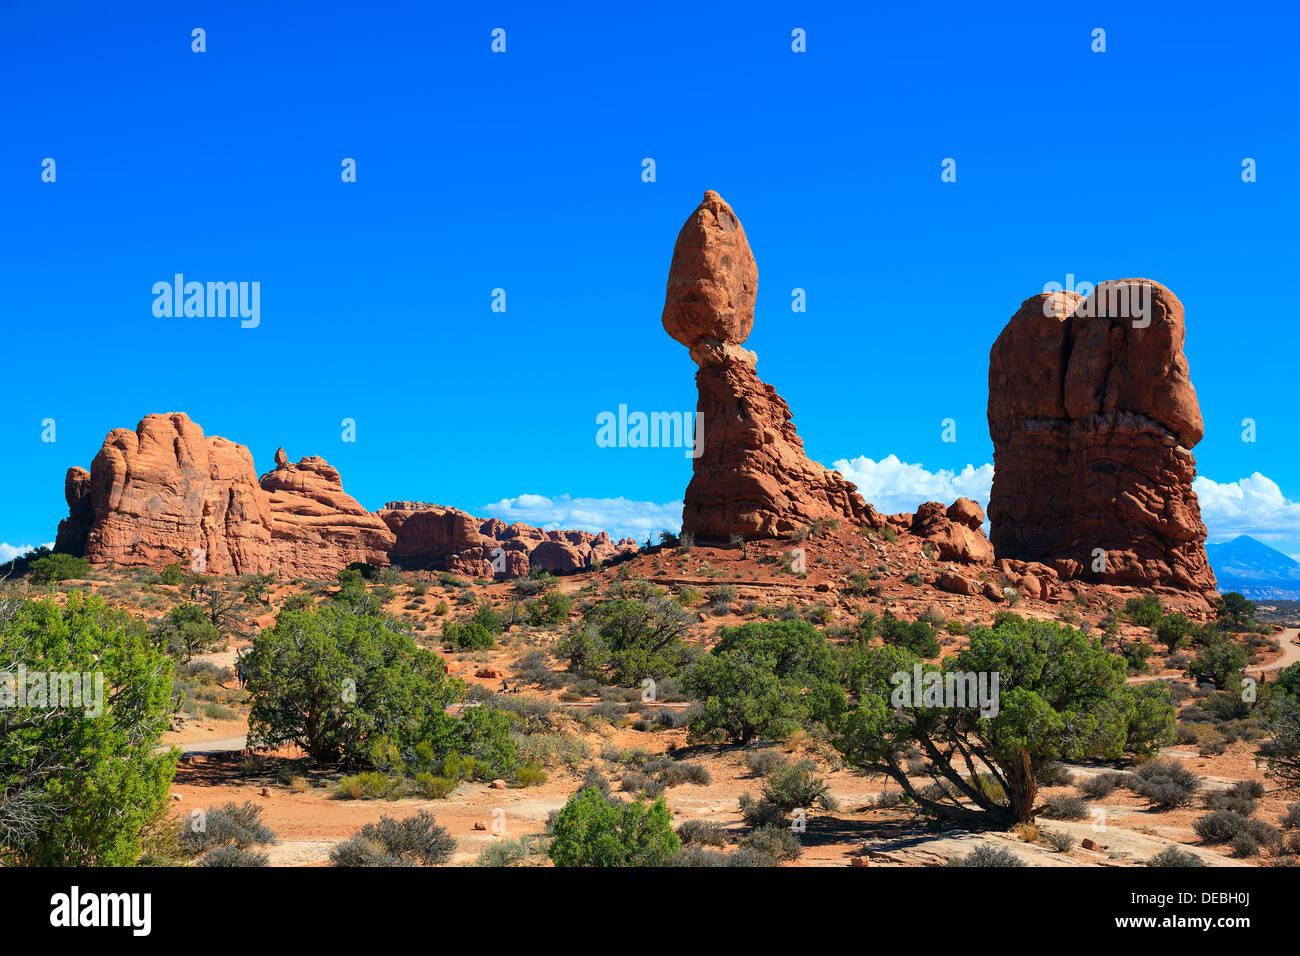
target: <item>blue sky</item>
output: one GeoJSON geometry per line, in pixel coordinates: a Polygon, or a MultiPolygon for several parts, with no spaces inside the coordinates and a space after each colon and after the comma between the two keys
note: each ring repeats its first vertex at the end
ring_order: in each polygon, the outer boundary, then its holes
{"type": "Polygon", "coordinates": [[[274,448],[327,457],[366,507],[411,497],[536,522],[639,532],[673,523],[691,467],[679,449],[598,448],[595,419],[602,410],[694,408],[693,362],[659,325],[675,233],[708,187],[720,191],[744,222],[761,271],[753,348],[763,376],[788,400],[811,457],[843,466],[886,511],[987,486],[987,350],[1019,303],[1051,282],[1145,276],[1170,286],[1187,307],[1189,361],[1207,427],[1196,453],[1212,540],[1247,531],[1292,554],[1300,553],[1294,350],[1297,183],[1285,165],[1296,153],[1294,15],[1285,5],[1253,4],[1227,17],[1172,4],[1012,4],[991,15],[979,5],[653,4],[602,10],[574,5],[9,4],[0,16],[0,209],[9,398],[0,421],[0,540],[12,546],[53,540],[67,466],[89,464],[107,432],[154,412],[184,410],[208,431],[249,445],[260,472],[271,469],[274,448]],[[154,316],[152,286],[180,271],[190,280],[261,282],[261,322],[154,316]],[[939,181],[945,157],[957,159],[957,183],[939,181]],[[790,312],[793,288],[806,289],[807,313],[790,312]],[[340,181],[344,157],[357,160],[357,183],[340,181]],[[1256,159],[1258,182],[1241,182],[1243,158],[1256,159]],[[491,30],[506,29],[506,53],[491,52],[491,30]],[[791,51],[792,29],[806,30],[807,53],[791,51]],[[506,289],[507,312],[492,312],[492,289],[506,289]],[[1257,441],[1242,442],[1242,418],[1257,421],[1257,441]],[[56,182],[41,182],[43,158],[56,159],[56,182]],[[205,29],[207,52],[191,52],[193,28],[205,29]],[[941,441],[943,419],[956,419],[957,442],[941,441]],[[1090,51],[1096,27],[1106,29],[1106,53],[1090,51]],[[341,441],[343,418],[356,420],[356,442],[341,441]],[[645,157],[656,160],[656,182],[641,181],[645,157]],[[45,418],[56,420],[56,442],[41,442],[45,418]]]}

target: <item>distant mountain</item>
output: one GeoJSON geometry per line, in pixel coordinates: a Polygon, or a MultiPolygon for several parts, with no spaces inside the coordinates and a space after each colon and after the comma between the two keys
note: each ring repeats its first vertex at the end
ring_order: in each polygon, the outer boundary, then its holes
{"type": "Polygon", "coordinates": [[[1247,535],[1242,535],[1225,543],[1208,545],[1206,550],[1221,592],[1235,591],[1253,599],[1300,599],[1300,563],[1247,535]]]}

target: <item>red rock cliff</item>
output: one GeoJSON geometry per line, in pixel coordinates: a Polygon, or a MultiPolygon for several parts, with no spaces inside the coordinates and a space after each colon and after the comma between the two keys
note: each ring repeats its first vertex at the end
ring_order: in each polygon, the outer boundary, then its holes
{"type": "Polygon", "coordinates": [[[1086,300],[1073,293],[1039,294],[1025,301],[998,338],[990,353],[988,420],[995,451],[995,477],[988,510],[993,544],[999,558],[1045,562],[1065,577],[1140,587],[1167,587],[1209,594],[1216,586],[1204,547],[1207,532],[1191,482],[1196,474],[1192,449],[1203,435],[1203,424],[1184,352],[1184,309],[1172,292],[1151,280],[1128,279],[1103,284],[1086,300]]]}

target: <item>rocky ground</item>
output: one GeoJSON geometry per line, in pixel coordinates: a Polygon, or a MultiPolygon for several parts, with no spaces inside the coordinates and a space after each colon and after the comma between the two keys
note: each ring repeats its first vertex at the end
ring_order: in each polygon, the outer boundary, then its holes
{"type": "MultiPolygon", "coordinates": [[[[277,583],[260,603],[246,605],[247,632],[217,652],[196,658],[215,667],[211,684],[192,683],[190,698],[164,742],[185,749],[172,790],[177,818],[199,807],[254,800],[281,841],[270,850],[272,865],[324,865],[331,847],[366,823],[427,808],[460,841],[454,863],[472,864],[488,846],[543,830],[549,813],[561,807],[593,766],[619,790],[619,778],[647,755],[664,754],[706,768],[709,783],[675,785],[664,792],[675,822],[703,818],[735,831],[742,827],[738,797],[762,790],[762,778],[748,767],[756,751],[772,749],[788,760],[809,759],[827,782],[838,809],[809,811],[798,865],[934,865],[981,844],[1008,848],[1029,865],[1138,866],[1172,842],[1219,866],[1275,864],[1278,858],[1233,859],[1225,847],[1201,846],[1190,824],[1205,811],[1198,805],[1159,813],[1123,787],[1090,803],[1084,820],[1054,820],[1040,814],[1036,827],[1004,832],[931,831],[915,813],[885,797],[897,785],[844,767],[826,741],[807,735],[745,747],[692,743],[684,726],[665,726],[642,719],[644,709],[684,712],[687,703],[669,682],[652,708],[640,703],[638,688],[597,688],[576,683],[548,652],[577,619],[583,603],[606,597],[619,583],[644,577],[690,609],[689,641],[707,649],[723,626],[769,617],[798,615],[822,627],[833,639],[867,610],[938,623],[943,656],[962,649],[966,632],[1003,610],[1070,623],[1100,636],[1122,601],[1145,592],[1069,582],[1042,588],[1046,598],[1028,597],[1015,570],[944,562],[932,538],[827,524],[789,541],[753,542],[742,548],[657,546],[605,567],[556,578],[556,587],[575,598],[571,621],[547,626],[513,625],[494,649],[453,654],[439,641],[442,620],[466,617],[483,599],[502,611],[518,598],[515,583],[463,579],[444,572],[390,572],[368,589],[480,696],[502,694],[538,719],[530,752],[544,755],[546,781],[523,789],[464,782],[447,799],[347,800],[334,795],[340,773],[313,768],[297,753],[252,754],[244,749],[248,704],[230,668],[235,654],[290,594],[307,590],[323,598],[338,585],[301,579],[277,583]],[[1072,835],[1075,845],[1063,852],[1047,843],[1052,832],[1072,835]]],[[[1295,796],[1282,793],[1257,764],[1251,733],[1198,718],[1181,723],[1179,743],[1164,751],[1204,778],[1206,790],[1249,779],[1264,785],[1257,816],[1276,825],[1295,796]]],[[[85,588],[148,619],[188,597],[183,588],[156,583],[138,569],[98,568],[87,582],[63,582],[58,589],[85,588]]],[[[1111,627],[1116,645],[1145,640],[1154,644],[1146,672],[1131,679],[1166,679],[1181,687],[1185,710],[1197,700],[1196,688],[1142,627],[1124,623],[1111,627]]],[[[1252,637],[1255,673],[1296,660],[1300,654],[1294,629],[1252,637]]],[[[1040,804],[1059,796],[1080,796],[1077,784],[1110,767],[1076,767],[1072,786],[1059,781],[1039,792],[1040,804]]],[[[1204,621],[1210,611],[1199,596],[1161,594],[1163,605],[1204,621]]],[[[210,587],[236,586],[234,579],[212,579],[210,587]]]]}

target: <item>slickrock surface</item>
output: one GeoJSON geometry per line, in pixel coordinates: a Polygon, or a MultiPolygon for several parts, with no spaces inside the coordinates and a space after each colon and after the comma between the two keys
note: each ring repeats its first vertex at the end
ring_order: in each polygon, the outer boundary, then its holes
{"type": "Polygon", "coordinates": [[[759,539],[789,533],[814,521],[835,518],[878,527],[880,519],[845,478],[807,458],[785,401],[756,375],[756,355],[740,347],[752,330],[758,271],[741,223],[726,202],[711,189],[680,230],[671,264],[662,319],[665,330],[688,349],[699,368],[696,377],[705,435],[702,455],[694,461],[694,474],[684,498],[683,529],[701,538],[728,538],[732,533],[759,539]]]}
{"type": "Polygon", "coordinates": [[[995,449],[995,476],[989,508],[992,541],[999,558],[1048,564],[1064,578],[1081,578],[1102,583],[1213,593],[1215,582],[1204,548],[1207,533],[1191,483],[1196,473],[1192,449],[1204,434],[1202,421],[1184,353],[1184,308],[1171,291],[1149,280],[1126,279],[1102,284],[1088,300],[1069,292],[1036,295],[1025,301],[998,338],[990,353],[988,418],[995,449]],[[1105,553],[1105,571],[1093,571],[1097,548],[1105,553]],[[1128,294],[1129,311],[1117,307],[1120,292],[1128,294]],[[1145,316],[1136,306],[1146,301],[1145,316]]]}
{"type": "Polygon", "coordinates": [[[344,492],[339,472],[318,456],[305,457],[296,464],[290,463],[282,447],[276,454],[277,467],[259,480],[260,488],[268,494],[272,518],[272,535],[278,574],[282,577],[328,578],[354,561],[383,566],[389,563],[388,552],[395,543],[395,535],[378,515],[368,512],[360,503],[344,492]]]}

